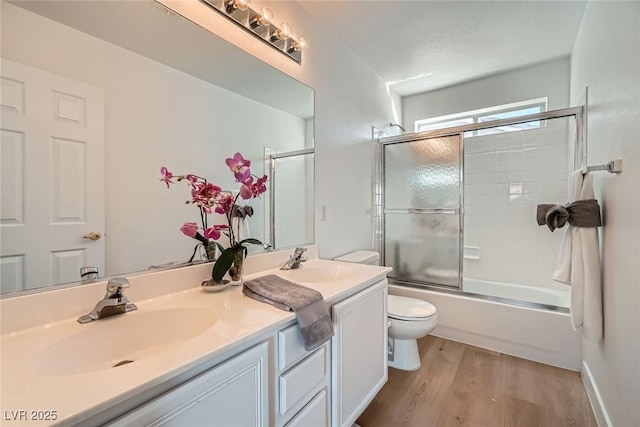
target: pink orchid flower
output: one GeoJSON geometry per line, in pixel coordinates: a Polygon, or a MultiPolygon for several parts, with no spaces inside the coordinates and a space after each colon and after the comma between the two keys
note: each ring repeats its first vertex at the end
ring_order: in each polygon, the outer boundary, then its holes
{"type": "Polygon", "coordinates": [[[188,222],[183,224],[183,225],[180,229],[181,232],[187,236],[193,238],[195,238],[196,235],[198,230],[198,226],[196,223],[192,222],[188,222]]]}
{"type": "MultiPolygon", "coordinates": [[[[257,197],[266,192],[267,175],[260,177],[252,174],[250,168],[251,162],[243,157],[240,153],[235,153],[232,157],[224,160],[240,186],[239,192],[225,191],[220,187],[210,183],[204,178],[191,174],[175,175],[165,167],[161,167],[161,180],[169,188],[172,183],[186,180],[192,196],[185,204],[193,204],[197,206],[200,214],[201,224],[194,222],[186,222],[179,228],[184,235],[195,239],[204,244],[221,238],[223,234],[229,237],[229,249],[236,251],[250,243],[255,243],[256,239],[247,239],[239,241],[231,226],[233,218],[238,217],[243,218],[251,216],[253,212],[252,207],[236,205],[238,199],[249,199],[257,197]],[[214,213],[225,215],[228,225],[216,225],[208,227],[207,222],[208,214],[214,213]]],[[[228,270],[231,265],[219,264],[228,270]]],[[[228,256],[224,261],[232,263],[228,256]]],[[[221,272],[220,267],[216,275],[221,272]]]]}
{"type": "Polygon", "coordinates": [[[218,240],[221,236],[221,230],[225,230],[229,228],[227,225],[214,225],[214,226],[206,229],[204,233],[204,237],[208,239],[218,240]]]}
{"type": "Polygon", "coordinates": [[[213,201],[222,191],[221,187],[215,185],[210,183],[196,182],[192,184],[192,203],[204,208],[212,206],[213,201]]]}
{"type": "Polygon", "coordinates": [[[234,198],[231,194],[225,193],[219,197],[216,203],[215,212],[219,214],[225,214],[231,211],[234,203],[234,198]]]}
{"type": "Polygon", "coordinates": [[[249,168],[251,163],[249,160],[243,158],[243,156],[239,153],[235,153],[233,158],[227,158],[225,162],[230,169],[234,174],[237,181],[243,183],[249,178],[251,173],[249,168]]]}
{"type": "Polygon", "coordinates": [[[242,199],[246,200],[251,199],[253,195],[251,187],[252,184],[243,184],[240,189],[240,195],[242,199]]]}
{"type": "Polygon", "coordinates": [[[161,176],[160,180],[166,183],[167,187],[168,189],[172,183],[171,178],[173,178],[173,174],[165,167],[161,167],[161,176]]]}
{"type": "Polygon", "coordinates": [[[240,196],[245,200],[257,197],[266,192],[266,186],[265,184],[268,178],[265,174],[264,176],[258,179],[255,184],[253,182],[253,178],[241,186],[240,192],[240,196]]]}
{"type": "Polygon", "coordinates": [[[265,184],[268,180],[268,179],[267,175],[263,175],[263,177],[257,179],[256,186],[258,193],[253,196],[255,197],[259,196],[261,194],[265,193],[267,189],[265,184]]]}

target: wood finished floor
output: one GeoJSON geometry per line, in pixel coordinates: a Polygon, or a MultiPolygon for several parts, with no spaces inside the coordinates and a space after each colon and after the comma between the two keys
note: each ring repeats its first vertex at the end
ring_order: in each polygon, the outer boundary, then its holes
{"type": "Polygon", "coordinates": [[[418,341],[422,365],[418,371],[407,372],[389,368],[389,381],[357,421],[361,427],[448,427],[452,426],[493,427],[553,427],[560,426],[597,427],[581,378],[579,373],[554,367],[432,336],[428,336],[418,341]]]}

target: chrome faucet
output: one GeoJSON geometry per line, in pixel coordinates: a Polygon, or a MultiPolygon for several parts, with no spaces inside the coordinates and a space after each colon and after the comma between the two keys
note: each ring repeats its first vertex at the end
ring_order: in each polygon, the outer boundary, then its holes
{"type": "Polygon", "coordinates": [[[89,266],[91,267],[84,267],[80,268],[80,275],[81,279],[83,282],[94,281],[99,278],[99,271],[97,267],[89,266]]]}
{"type": "Polygon", "coordinates": [[[99,301],[91,312],[78,318],[77,321],[82,324],[88,323],[92,321],[115,315],[137,310],[137,306],[129,301],[122,291],[130,286],[127,278],[113,278],[108,281],[106,293],[102,300],[99,301]]]}
{"type": "Polygon", "coordinates": [[[307,250],[306,248],[302,248],[298,247],[290,257],[290,258],[281,268],[281,270],[287,270],[300,268],[302,262],[306,262],[307,258],[303,255],[307,250]]]}

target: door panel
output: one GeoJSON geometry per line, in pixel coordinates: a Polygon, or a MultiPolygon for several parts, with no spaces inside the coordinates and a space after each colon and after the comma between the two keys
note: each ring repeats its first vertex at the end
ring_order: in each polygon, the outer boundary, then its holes
{"type": "Polygon", "coordinates": [[[385,265],[393,267],[393,271],[388,276],[399,280],[435,284],[455,287],[459,286],[460,248],[460,215],[454,214],[423,213],[419,214],[385,214],[385,265]]]}
{"type": "Polygon", "coordinates": [[[384,152],[385,166],[384,174],[385,180],[385,209],[458,209],[460,204],[460,145],[458,136],[426,139],[399,144],[387,145],[384,152]]]}
{"type": "Polygon", "coordinates": [[[104,234],[105,223],[104,210],[104,90],[7,60],[2,60],[1,134],[0,147],[2,203],[0,223],[2,282],[0,292],[8,292],[79,280],[79,268],[86,265],[96,266],[104,272],[105,244],[104,239],[94,240],[82,239],[88,232],[97,231],[104,234]]]}
{"type": "Polygon", "coordinates": [[[385,265],[394,268],[388,277],[419,284],[433,284],[459,288],[461,281],[461,226],[462,222],[461,135],[449,136],[388,144],[383,146],[384,201],[383,206],[383,249],[385,265]]]}

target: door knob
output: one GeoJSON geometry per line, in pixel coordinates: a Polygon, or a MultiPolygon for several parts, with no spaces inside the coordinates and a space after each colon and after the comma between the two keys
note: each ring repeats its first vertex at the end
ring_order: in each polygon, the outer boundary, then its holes
{"type": "Polygon", "coordinates": [[[87,239],[94,240],[92,241],[99,240],[101,237],[101,233],[99,232],[93,231],[83,236],[83,239],[87,239]]]}

